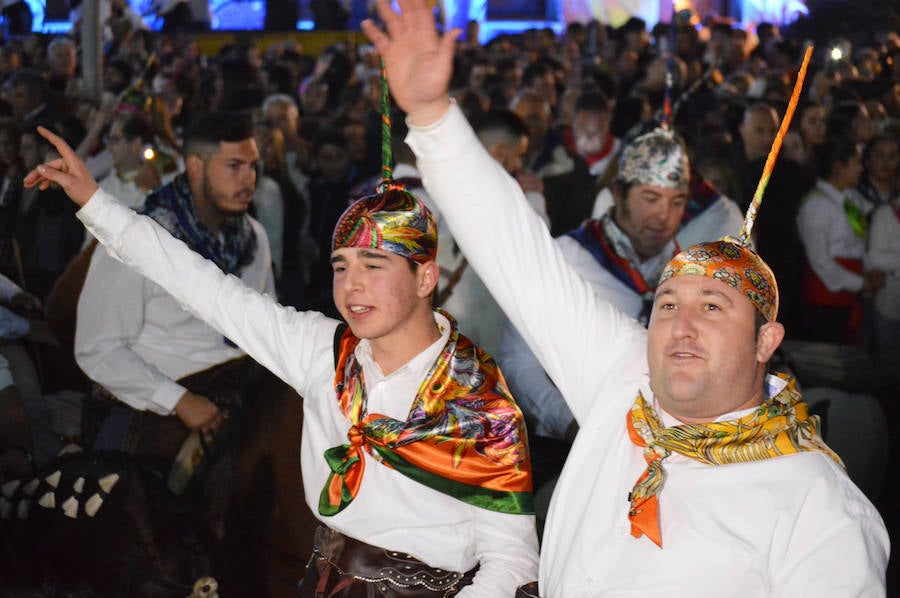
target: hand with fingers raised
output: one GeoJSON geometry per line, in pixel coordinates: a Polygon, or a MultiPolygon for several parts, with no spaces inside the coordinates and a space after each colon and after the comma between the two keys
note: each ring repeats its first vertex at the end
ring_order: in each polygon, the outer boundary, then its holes
{"type": "Polygon", "coordinates": [[[45,191],[51,183],[58,184],[77,205],[84,206],[97,190],[98,185],[84,163],[64,140],[44,127],[38,127],[38,133],[46,139],[54,146],[61,157],[40,165],[29,173],[24,180],[25,187],[31,188],[36,186],[45,191]]]}
{"type": "Polygon", "coordinates": [[[377,9],[386,26],[386,31],[382,31],[369,19],[362,23],[363,30],[381,55],[385,67],[390,91],[396,102],[407,114],[411,124],[425,126],[437,121],[445,114],[449,106],[448,88],[451,75],[455,41],[461,30],[455,29],[442,35],[438,34],[432,8],[425,0],[399,0],[400,12],[393,11],[388,0],[376,0],[377,9]]]}

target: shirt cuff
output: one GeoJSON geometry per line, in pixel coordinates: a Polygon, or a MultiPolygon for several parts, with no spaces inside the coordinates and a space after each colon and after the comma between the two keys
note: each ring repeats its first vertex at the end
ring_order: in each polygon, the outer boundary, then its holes
{"type": "Polygon", "coordinates": [[[115,197],[99,187],[88,201],[76,214],[93,235],[105,244],[118,238],[135,215],[132,211],[119,202],[115,197]]]}
{"type": "Polygon", "coordinates": [[[163,383],[151,397],[150,402],[147,406],[147,410],[162,415],[171,415],[180,399],[188,390],[174,381],[168,381],[163,383]]]}
{"type": "Polygon", "coordinates": [[[474,137],[474,133],[468,124],[464,115],[455,101],[451,99],[450,107],[440,119],[426,126],[418,126],[407,123],[409,127],[409,133],[405,140],[419,158],[426,155],[429,161],[436,161],[457,156],[460,146],[464,146],[468,136],[474,137]]]}

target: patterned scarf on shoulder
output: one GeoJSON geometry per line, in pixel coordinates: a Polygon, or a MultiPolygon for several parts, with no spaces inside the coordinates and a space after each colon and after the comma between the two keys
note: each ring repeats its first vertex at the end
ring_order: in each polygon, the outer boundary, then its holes
{"type": "Polygon", "coordinates": [[[328,449],[324,455],[332,471],[320,495],[319,513],[326,516],[334,515],[347,507],[359,491],[365,467],[364,450],[383,464],[428,487],[475,506],[495,511],[517,514],[533,512],[531,466],[522,414],[510,395],[502,375],[491,357],[473,345],[469,339],[459,333],[455,322],[446,314],[452,328],[448,341],[423,379],[405,422],[367,411],[367,399],[362,368],[353,351],[360,341],[348,328],[341,338],[335,377],[335,387],[340,407],[350,422],[349,443],[328,449]]]}
{"type": "Polygon", "coordinates": [[[191,191],[185,174],[180,174],[170,183],[158,189],[147,197],[139,212],[149,216],[164,228],[174,237],[186,243],[192,250],[215,263],[224,273],[238,275],[242,268],[253,262],[257,246],[257,239],[247,214],[239,214],[226,218],[218,238],[211,233],[200,221],[194,211],[191,191]]]}
{"type": "Polygon", "coordinates": [[[819,417],[808,415],[806,403],[802,400],[794,379],[780,374],[774,374],[788,382],[783,389],[748,415],[736,420],[664,427],[651,404],[646,401],[640,392],[627,417],[627,425],[630,438],[635,445],[643,447],[647,468],[638,480],[629,496],[630,505],[629,516],[634,537],[646,535],[661,548],[658,495],[662,489],[666,475],[661,462],[674,451],[709,466],[759,461],[779,456],[809,451],[821,452],[829,456],[842,466],[841,460],[825,443],[819,434],[819,417]]]}
{"type": "MultiPolygon", "coordinates": [[[[628,288],[642,298],[642,309],[637,318],[645,327],[649,321],[658,275],[651,277],[650,283],[646,280],[638,268],[628,256],[626,245],[630,245],[628,238],[614,223],[611,210],[599,219],[586,221],[579,228],[567,233],[596,259],[600,266],[628,288]]],[[[673,255],[681,251],[676,240],[673,255]]],[[[661,271],[664,264],[660,264],[661,271]]]]}

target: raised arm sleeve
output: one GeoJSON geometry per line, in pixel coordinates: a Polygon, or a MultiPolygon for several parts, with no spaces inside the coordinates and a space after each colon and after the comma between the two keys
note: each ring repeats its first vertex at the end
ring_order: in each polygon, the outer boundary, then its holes
{"type": "Polygon", "coordinates": [[[646,332],[635,322],[596,296],[592,289],[569,266],[538,215],[528,206],[520,187],[485,151],[457,106],[453,105],[439,122],[423,128],[411,126],[407,142],[415,151],[426,188],[439,206],[457,242],[496,300],[531,348],[567,401],[577,419],[583,418],[592,407],[591,402],[614,383],[629,379],[638,381],[646,370],[646,332]]]}

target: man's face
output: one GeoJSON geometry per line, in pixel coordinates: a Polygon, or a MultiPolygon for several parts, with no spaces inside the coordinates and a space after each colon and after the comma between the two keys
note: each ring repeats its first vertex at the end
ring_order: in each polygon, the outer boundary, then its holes
{"type": "Polygon", "coordinates": [[[533,91],[545,99],[550,106],[555,106],[558,95],[554,75],[549,72],[532,79],[530,87],[533,91]]]}
{"type": "MultiPolygon", "coordinates": [[[[682,275],[669,279],[658,287],[648,329],[648,359],[651,389],[664,410],[686,423],[712,421],[721,415],[757,404],[761,399],[762,375],[758,364],[766,362],[774,349],[765,342],[757,343],[756,312],[752,304],[735,289],[720,281],[697,275],[682,275]]],[[[765,324],[770,327],[780,324],[765,324]]]]}
{"type": "Polygon", "coordinates": [[[497,143],[492,146],[487,148],[489,154],[502,165],[509,174],[514,175],[522,169],[523,157],[527,151],[528,145],[528,138],[523,136],[514,143],[503,141],[497,143]]]}
{"type": "Polygon", "coordinates": [[[869,172],[872,179],[883,183],[886,182],[889,184],[893,182],[898,173],[898,166],[900,166],[900,147],[897,142],[888,139],[880,141],[873,147],[869,156],[869,172]]]}
{"type": "Polygon", "coordinates": [[[265,115],[266,119],[276,128],[282,131],[286,138],[292,138],[296,136],[299,124],[299,114],[298,109],[294,106],[276,104],[268,108],[265,115]]]}
{"type": "Polygon", "coordinates": [[[582,156],[588,156],[596,153],[601,150],[609,135],[610,119],[609,111],[601,113],[582,110],[577,112],[573,120],[572,127],[577,151],[582,156]]]}
{"type": "Polygon", "coordinates": [[[7,100],[11,105],[14,117],[18,120],[22,120],[27,115],[39,106],[39,99],[29,94],[25,86],[19,85],[12,88],[6,96],[7,100]]]}
{"type": "Polygon", "coordinates": [[[342,133],[347,144],[348,152],[352,161],[356,163],[361,163],[366,158],[366,137],[365,128],[362,124],[356,123],[350,123],[343,127],[342,133]]]}
{"type": "Polygon", "coordinates": [[[863,172],[863,167],[861,155],[857,152],[844,163],[839,162],[835,165],[834,172],[837,175],[836,188],[841,189],[856,187],[863,172]]]}
{"type": "Polygon", "coordinates": [[[259,154],[255,141],[252,138],[238,142],[223,142],[219,144],[220,151],[203,164],[202,199],[194,198],[197,203],[203,202],[223,215],[241,214],[247,211],[254,195],[259,154]]]}
{"type": "Polygon", "coordinates": [[[824,108],[819,106],[815,106],[809,108],[804,112],[800,121],[800,130],[803,137],[809,146],[818,146],[824,142],[826,134],[826,112],[824,108]]]}
{"type": "Polygon", "coordinates": [[[319,150],[316,155],[316,160],[318,168],[324,178],[331,183],[339,183],[344,181],[348,174],[351,164],[349,152],[345,148],[329,143],[325,143],[319,150]]]}
{"type": "Polygon", "coordinates": [[[125,138],[121,121],[115,121],[111,126],[107,140],[107,148],[113,160],[113,165],[118,172],[122,173],[137,169],[140,164],[141,146],[140,139],[129,140],[125,138]]]}
{"type": "Polygon", "coordinates": [[[622,198],[615,194],[616,211],[615,222],[629,238],[634,249],[643,261],[660,253],[674,236],[680,224],[688,198],[686,192],[653,185],[643,185],[635,184],[629,188],[627,197],[622,198]]]}
{"type": "Polygon", "coordinates": [[[550,105],[544,101],[531,96],[526,96],[516,103],[513,111],[528,124],[531,133],[530,138],[532,143],[536,146],[540,146],[549,129],[551,117],[550,105]]]}
{"type": "Polygon", "coordinates": [[[423,299],[429,297],[436,281],[433,262],[417,266],[414,271],[410,267],[407,259],[382,250],[355,248],[340,248],[332,253],[331,261],[334,273],[333,284],[333,297],[335,305],[356,336],[374,341],[389,341],[394,338],[402,339],[406,333],[406,325],[417,310],[423,309],[423,299]]]}
{"type": "Polygon", "coordinates": [[[755,160],[767,155],[778,129],[778,117],[773,109],[758,109],[750,112],[746,115],[741,125],[740,130],[748,160],[755,160]]]}
{"type": "Polygon", "coordinates": [[[48,55],[48,62],[50,69],[54,75],[69,77],[73,76],[77,65],[77,55],[74,47],[66,44],[56,44],[50,51],[48,55]]]}

